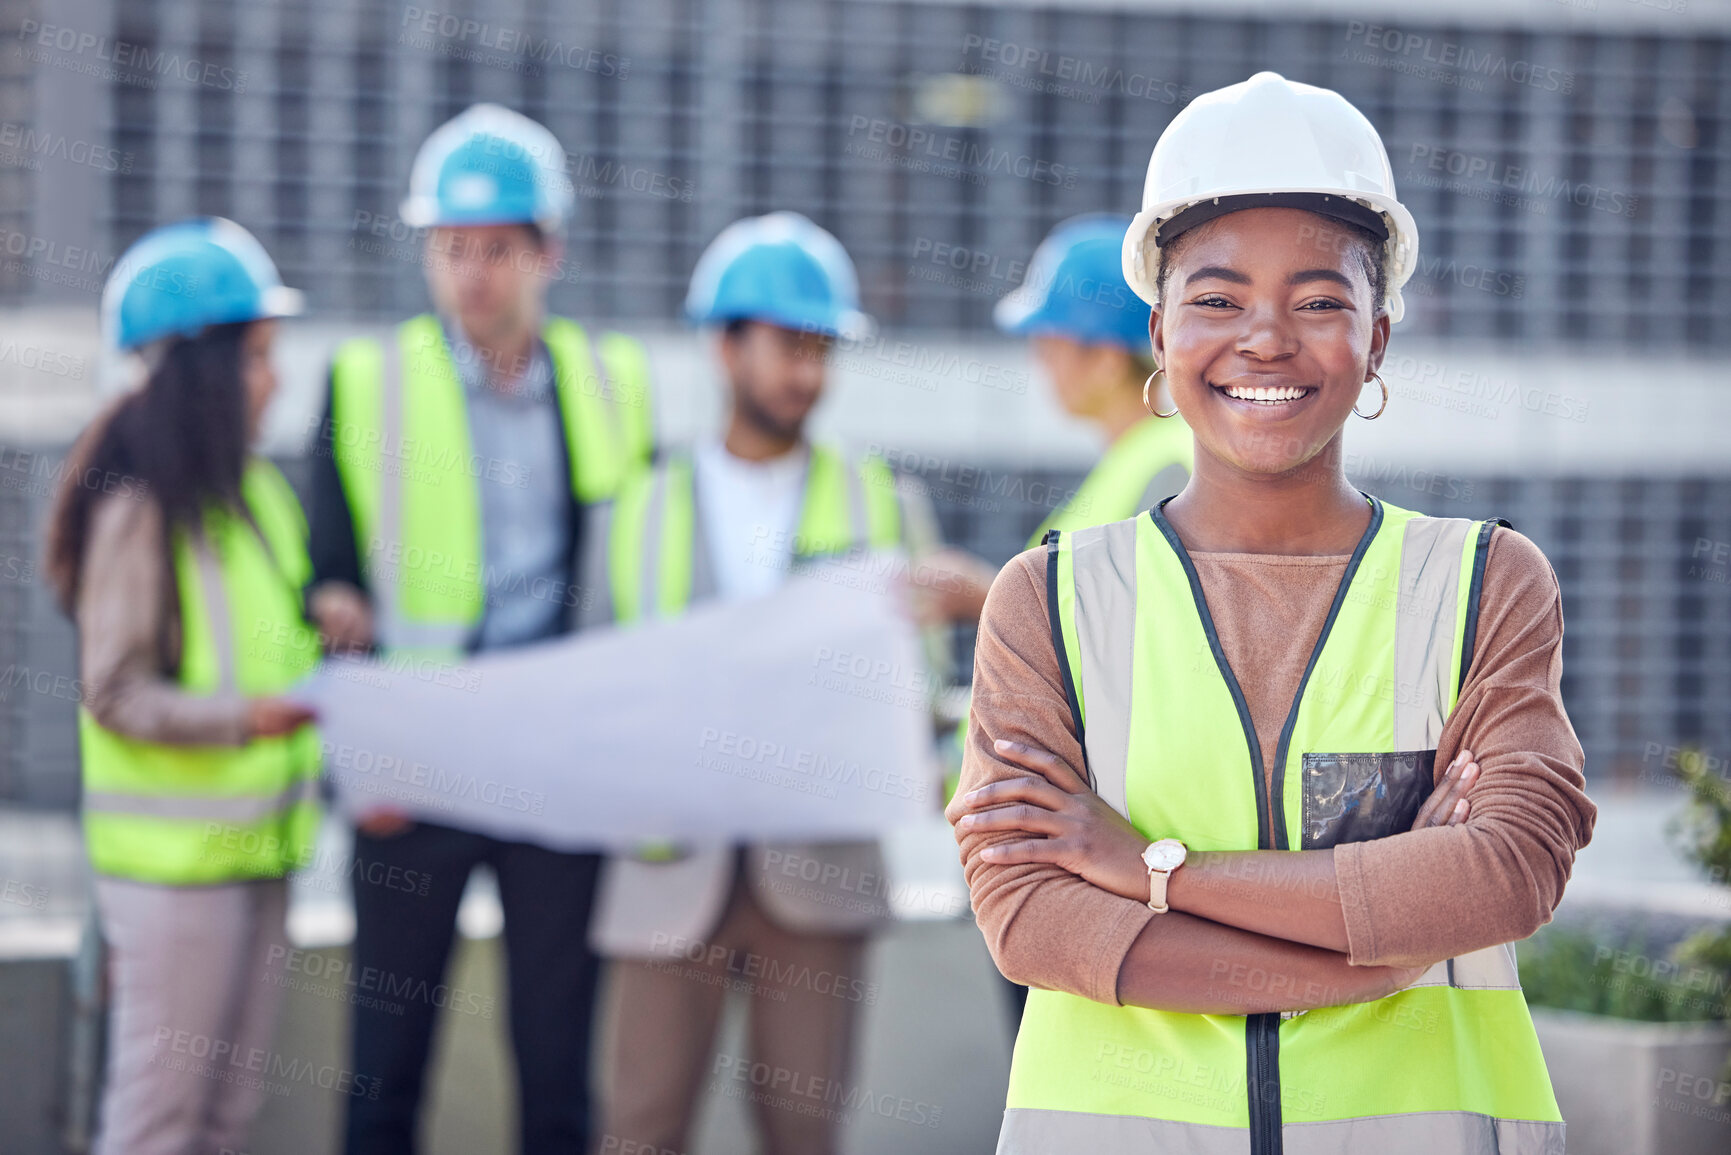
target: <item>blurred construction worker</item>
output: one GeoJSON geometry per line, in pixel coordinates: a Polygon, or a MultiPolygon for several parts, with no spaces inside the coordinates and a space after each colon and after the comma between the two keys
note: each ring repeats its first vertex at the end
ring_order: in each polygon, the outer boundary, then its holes
{"type": "MultiPolygon", "coordinates": [[[[918,560],[940,615],[972,620],[990,576],[964,566],[931,578],[948,554],[935,553],[929,506],[900,491],[886,463],[807,440],[806,421],[823,394],[830,344],[866,332],[853,264],[836,238],[799,214],[779,212],[735,222],[718,235],[696,265],[685,308],[690,321],[720,328],[717,350],[730,401],[724,436],[675,453],[625,487],[606,515],[589,528],[607,543],[595,581],[609,590],[601,615],[624,624],[675,616],[702,600],[746,598],[773,592],[799,560],[860,547],[905,549],[918,560]]],[[[596,916],[595,943],[616,961],[611,982],[601,1151],[683,1151],[712,1060],[718,1018],[729,986],[748,985],[751,1059],[819,1086],[837,1086],[848,1070],[855,1014],[872,989],[860,978],[867,932],[892,914],[881,889],[882,859],[876,842],[685,848],[608,859],[596,916]]],[[[829,1102],[766,1094],[752,1098],[765,1150],[773,1155],[822,1155],[835,1149],[836,1115],[829,1102]]]]}
{"type": "Polygon", "coordinates": [[[1033,547],[1052,529],[1070,530],[1124,519],[1181,490],[1188,479],[1193,453],[1191,432],[1166,399],[1145,393],[1156,372],[1149,350],[1150,307],[1131,290],[1122,272],[1121,247],[1130,218],[1092,213],[1065,221],[1052,230],[1033,255],[1023,284],[998,302],[993,318],[1002,332],[1029,337],[1034,355],[1066,411],[1093,424],[1105,438],[1106,450],[1071,498],[1045,519],[1028,544],[1033,547]]]}
{"type": "Polygon", "coordinates": [[[58,600],[77,623],[83,702],[78,710],[85,838],[94,873],[97,914],[110,959],[108,1070],[95,1149],[101,1155],[179,1155],[243,1148],[263,1095],[244,1063],[270,1048],[281,989],[269,976],[283,969],[288,870],[308,859],[317,827],[318,744],[309,709],[278,696],[318,661],[317,639],[303,620],[298,589],[309,571],[303,512],[281,474],[249,449],[277,383],[270,359],[276,320],[301,312],[301,293],[284,287],[263,246],[233,221],[201,218],[149,232],[121,257],[104,290],[102,309],[105,343],[130,359],[142,382],[105,408],[72,448],[49,525],[48,568],[58,600]]]}
{"type": "MultiPolygon", "coordinates": [[[[416,157],[401,218],[425,229],[425,274],[436,312],[405,321],[388,341],[350,340],[335,355],[313,479],[311,613],[340,645],[436,661],[544,640],[576,628],[576,545],[585,504],[608,497],[628,470],[652,452],[647,362],[640,344],[618,333],[591,334],[570,320],[546,316],[545,297],[564,264],[562,233],[574,201],[562,149],[547,128],[498,105],[476,105],[435,131],[416,157]]],[[[367,883],[355,872],[355,966],[409,990],[437,989],[447,970],[460,900],[473,867],[485,863],[495,872],[503,912],[510,1031],[519,1093],[521,1151],[528,1155],[579,1155],[589,1133],[589,1046],[598,963],[585,941],[599,858],[496,839],[379,810],[362,816],[355,836],[356,858],[419,872],[430,883],[426,895],[367,883]]],[[[345,1149],[352,1155],[411,1153],[438,1007],[429,999],[407,999],[401,1007],[356,1005],[351,1066],[382,1083],[379,1096],[349,1098],[345,1149]]]]}
{"type": "MultiPolygon", "coordinates": [[[[1072,530],[1128,518],[1185,488],[1193,458],[1193,438],[1183,420],[1153,385],[1156,368],[1149,352],[1149,306],[1132,291],[1122,272],[1121,250],[1129,219],[1104,213],[1073,217],[1055,227],[1033,254],[1022,285],[998,302],[993,319],[1002,332],[1029,337],[1034,355],[1066,411],[1093,424],[1105,438],[1106,450],[1074,493],[1042,522],[1027,544],[1032,549],[1052,530],[1072,530]]],[[[1028,988],[1006,981],[1013,1022],[1019,1022],[1028,988]]],[[[965,722],[956,729],[956,769],[968,730],[965,722]]],[[[946,797],[954,794],[955,775],[947,781],[946,797]]]]}

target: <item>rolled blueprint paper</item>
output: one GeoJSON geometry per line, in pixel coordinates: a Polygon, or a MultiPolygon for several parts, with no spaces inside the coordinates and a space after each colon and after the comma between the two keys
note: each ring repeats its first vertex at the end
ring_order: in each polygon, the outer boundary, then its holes
{"type": "Polygon", "coordinates": [[[326,772],[344,811],[357,816],[388,806],[422,820],[563,850],[639,848],[648,841],[687,844],[870,837],[931,817],[940,804],[937,765],[931,742],[932,675],[895,587],[907,564],[899,555],[874,553],[814,564],[762,599],[702,604],[675,620],[588,631],[546,644],[470,656],[462,665],[397,655],[382,661],[329,661],[295,694],[318,709],[326,772]]]}

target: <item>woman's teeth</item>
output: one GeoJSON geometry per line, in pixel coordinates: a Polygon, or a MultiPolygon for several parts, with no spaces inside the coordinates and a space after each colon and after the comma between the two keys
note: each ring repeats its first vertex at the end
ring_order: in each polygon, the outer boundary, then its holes
{"type": "Polygon", "coordinates": [[[1305,395],[1309,390],[1303,387],[1291,386],[1259,387],[1247,386],[1226,386],[1223,390],[1233,398],[1269,404],[1276,404],[1299,399],[1305,395]]]}

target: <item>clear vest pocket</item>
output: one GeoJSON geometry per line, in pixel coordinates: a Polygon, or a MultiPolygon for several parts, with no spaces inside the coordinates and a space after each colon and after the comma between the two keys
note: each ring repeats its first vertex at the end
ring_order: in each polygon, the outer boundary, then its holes
{"type": "Polygon", "coordinates": [[[1410,830],[1423,803],[1432,791],[1436,750],[1371,753],[1303,753],[1301,763],[1303,786],[1303,849],[1329,848],[1338,844],[1371,840],[1410,830]]]}

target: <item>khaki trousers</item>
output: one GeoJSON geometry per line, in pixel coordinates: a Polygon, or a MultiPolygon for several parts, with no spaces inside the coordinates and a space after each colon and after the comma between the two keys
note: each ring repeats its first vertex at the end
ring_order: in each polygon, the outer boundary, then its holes
{"type": "Polygon", "coordinates": [[[861,976],[866,936],[798,933],[773,924],[753,897],[742,873],[736,870],[729,904],[717,929],[707,942],[669,942],[666,958],[617,960],[613,963],[608,1008],[603,1124],[596,1155],[685,1155],[693,1116],[706,1091],[746,1101],[757,1122],[765,1155],[832,1155],[838,1126],[846,1110],[853,1027],[859,1004],[875,1002],[877,988],[861,976]],[[716,1054],[714,1040],[727,991],[740,990],[749,999],[747,1055],[716,1054]]]}
{"type": "Polygon", "coordinates": [[[180,887],[98,877],[95,885],[100,924],[110,951],[111,1005],[108,1064],[95,1151],[98,1155],[206,1155],[245,1150],[248,1131],[269,1085],[271,1045],[285,971],[287,884],[281,879],[180,887]]]}

